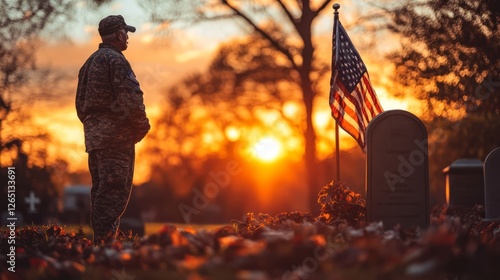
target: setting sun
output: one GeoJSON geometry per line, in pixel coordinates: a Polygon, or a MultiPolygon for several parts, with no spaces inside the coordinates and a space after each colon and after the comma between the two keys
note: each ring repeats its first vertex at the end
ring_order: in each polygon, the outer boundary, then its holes
{"type": "Polygon", "coordinates": [[[252,146],[252,152],[255,157],[262,161],[269,162],[275,160],[279,157],[281,153],[282,147],[281,143],[276,139],[272,137],[264,137],[259,140],[256,144],[252,146]]]}

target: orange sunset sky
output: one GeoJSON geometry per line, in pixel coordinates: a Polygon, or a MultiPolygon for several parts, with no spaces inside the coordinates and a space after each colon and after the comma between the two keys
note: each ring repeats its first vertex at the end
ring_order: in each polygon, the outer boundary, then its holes
{"type": "MultiPolygon", "coordinates": [[[[205,71],[219,45],[244,34],[240,24],[232,22],[204,24],[184,30],[178,30],[167,35],[161,26],[148,22],[148,15],[133,1],[122,1],[105,5],[97,10],[89,10],[84,2],[79,3],[79,9],[72,22],[67,24],[62,28],[63,36],[53,36],[44,33],[37,54],[37,67],[49,67],[63,73],[69,77],[61,86],[60,100],[49,105],[41,104],[33,108],[33,120],[35,124],[45,128],[52,136],[52,143],[47,147],[50,161],[59,157],[68,160],[70,171],[87,170],[87,156],[84,151],[83,138],[83,127],[77,118],[74,106],[78,70],[91,53],[95,51],[100,41],[97,30],[97,26],[100,19],[110,14],[122,14],[129,25],[137,26],[137,31],[129,34],[129,48],[123,53],[131,63],[143,90],[148,115],[153,123],[162,111],[162,90],[177,82],[189,73],[205,71]]],[[[348,30],[349,34],[367,66],[374,87],[384,109],[403,109],[415,112],[412,101],[408,99],[403,100],[392,98],[386,88],[390,88],[390,75],[393,68],[384,59],[383,55],[398,46],[398,39],[387,35],[376,47],[371,49],[364,47],[363,33],[348,30]]],[[[256,139],[250,148],[263,161],[272,160],[271,151],[283,153],[303,151],[296,140],[294,144],[279,143],[279,137],[268,136],[264,139],[256,139]]],[[[331,55],[331,30],[333,19],[332,14],[327,12],[316,22],[315,30],[317,46],[317,53],[329,62],[331,55]]],[[[330,133],[333,140],[333,124],[328,103],[328,88],[326,87],[323,94],[316,98],[314,120],[318,133],[330,133]]],[[[353,8],[358,7],[355,1],[343,1],[339,16],[345,27],[361,13],[353,8]]],[[[148,179],[147,160],[137,157],[135,183],[140,183],[148,179]]],[[[328,156],[334,151],[334,144],[326,143],[318,143],[319,158],[328,156]]],[[[348,148],[355,146],[355,142],[346,134],[342,132],[341,147],[348,148]]],[[[284,111],[293,114],[296,104],[288,104],[284,111]]],[[[238,131],[226,131],[236,135],[238,131]]],[[[137,148],[140,155],[141,144],[137,148]]]]}

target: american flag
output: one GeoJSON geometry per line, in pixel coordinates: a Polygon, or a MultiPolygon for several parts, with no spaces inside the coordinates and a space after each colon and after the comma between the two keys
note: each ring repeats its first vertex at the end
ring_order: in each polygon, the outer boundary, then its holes
{"type": "Polygon", "coordinates": [[[330,97],[329,101],[332,112],[332,117],[336,120],[338,125],[341,127],[355,139],[363,150],[365,150],[365,132],[370,120],[383,111],[383,110],[372,87],[366,67],[339,20],[337,22],[337,32],[333,31],[333,45],[332,64],[333,69],[330,84],[330,97]]]}

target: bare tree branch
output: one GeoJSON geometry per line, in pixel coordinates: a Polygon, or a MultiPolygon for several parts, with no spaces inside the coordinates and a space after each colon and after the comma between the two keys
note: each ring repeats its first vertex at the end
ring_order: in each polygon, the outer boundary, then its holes
{"type": "Polygon", "coordinates": [[[318,8],[317,10],[313,12],[314,16],[315,17],[319,15],[319,13],[320,13],[330,4],[331,0],[325,0],[318,8]]]}
{"type": "Polygon", "coordinates": [[[294,26],[297,31],[299,28],[297,24],[297,19],[293,17],[293,16],[289,10],[284,4],[282,0],[277,0],[277,1],[282,8],[284,12],[290,21],[294,26]]]}
{"type": "Polygon", "coordinates": [[[249,24],[262,36],[278,50],[286,56],[292,65],[293,69],[299,70],[299,66],[295,63],[293,56],[288,49],[284,47],[277,41],[273,38],[266,32],[262,29],[248,17],[232,5],[227,2],[229,1],[223,0],[222,3],[224,4],[232,10],[239,16],[249,24]]]}

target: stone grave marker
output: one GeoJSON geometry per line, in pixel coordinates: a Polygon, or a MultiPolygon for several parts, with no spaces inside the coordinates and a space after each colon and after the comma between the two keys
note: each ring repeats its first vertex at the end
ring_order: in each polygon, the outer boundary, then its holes
{"type": "Polygon", "coordinates": [[[486,220],[500,220],[500,146],[491,152],[486,158],[484,164],[484,178],[485,210],[486,214],[485,216],[486,220]]]}
{"type": "Polygon", "coordinates": [[[450,166],[446,167],[443,171],[446,177],[446,201],[449,206],[458,207],[473,207],[475,204],[484,205],[484,185],[483,162],[478,159],[471,159],[465,158],[463,159],[459,159],[453,162],[450,166]]]}
{"type": "Polygon", "coordinates": [[[373,119],[368,126],[366,135],[367,143],[367,170],[366,185],[367,221],[383,221],[385,228],[391,228],[398,224],[404,227],[411,227],[416,226],[425,227],[429,225],[429,184],[428,161],[427,131],[422,121],[412,114],[402,110],[393,110],[383,112],[373,119]]]}

